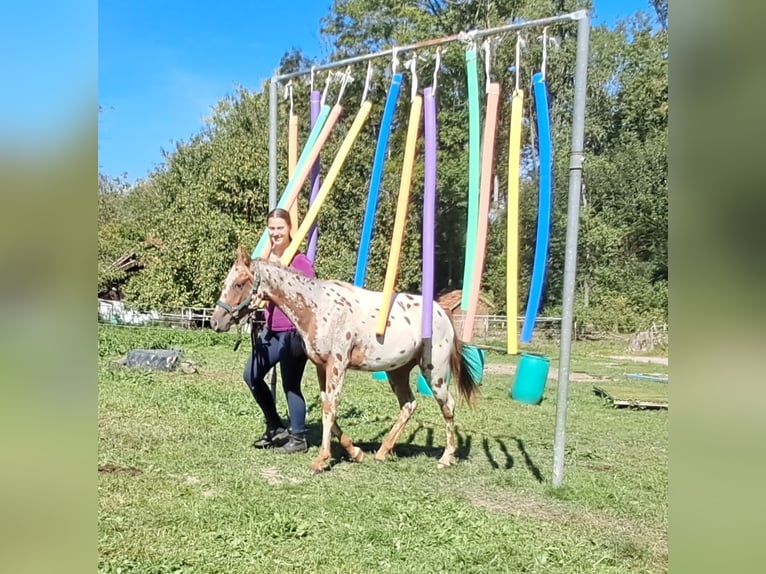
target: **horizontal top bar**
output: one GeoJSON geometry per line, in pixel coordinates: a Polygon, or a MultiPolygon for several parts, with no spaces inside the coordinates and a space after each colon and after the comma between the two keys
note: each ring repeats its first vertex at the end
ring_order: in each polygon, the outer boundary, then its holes
{"type": "Polygon", "coordinates": [[[273,76],[270,82],[278,82],[320,71],[340,67],[373,59],[393,55],[395,49],[397,54],[452,42],[481,38],[505,32],[532,27],[537,27],[564,22],[575,21],[587,17],[588,11],[584,9],[567,14],[523,22],[519,22],[482,30],[474,30],[467,32],[411,44],[403,46],[398,46],[377,52],[348,58],[330,63],[319,65],[309,69],[273,76]]]}

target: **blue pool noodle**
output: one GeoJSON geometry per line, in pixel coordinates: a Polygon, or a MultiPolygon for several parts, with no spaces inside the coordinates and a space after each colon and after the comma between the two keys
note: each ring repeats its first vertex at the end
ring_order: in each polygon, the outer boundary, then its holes
{"type": "Polygon", "coordinates": [[[540,168],[537,231],[535,251],[531,283],[520,340],[525,344],[531,341],[537,314],[542,296],[542,292],[545,279],[550,239],[553,197],[552,186],[552,147],[547,90],[543,74],[539,72],[533,75],[533,86],[534,90],[537,116],[539,149],[539,162],[540,168]]]}
{"type": "Polygon", "coordinates": [[[392,81],[385,104],[375,152],[365,213],[359,247],[357,263],[354,281],[354,286],[363,287],[366,277],[367,262],[369,255],[372,233],[372,229],[377,205],[380,186],[392,121],[398,98],[402,81],[402,74],[398,73],[393,76],[392,81]]]}

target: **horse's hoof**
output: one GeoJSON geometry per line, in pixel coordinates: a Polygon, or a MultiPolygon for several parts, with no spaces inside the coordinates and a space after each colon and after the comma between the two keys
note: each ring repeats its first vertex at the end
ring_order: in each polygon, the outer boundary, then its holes
{"type": "Polygon", "coordinates": [[[324,462],[322,461],[316,461],[311,463],[310,467],[310,471],[312,475],[315,475],[324,472],[325,468],[324,462]]]}
{"type": "Polygon", "coordinates": [[[365,454],[360,447],[356,447],[356,452],[352,459],[355,462],[360,463],[364,460],[365,454]]]}

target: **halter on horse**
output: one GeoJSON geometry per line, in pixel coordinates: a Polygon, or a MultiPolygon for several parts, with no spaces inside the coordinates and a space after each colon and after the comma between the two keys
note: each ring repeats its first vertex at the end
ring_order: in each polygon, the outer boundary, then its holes
{"type": "Polygon", "coordinates": [[[462,398],[471,406],[475,403],[478,387],[472,376],[451,321],[438,305],[434,306],[431,363],[425,364],[421,331],[422,297],[404,293],[397,294],[392,303],[385,335],[379,336],[375,334],[376,322],[382,299],[382,293],[367,290],[339,281],[310,279],[287,267],[261,259],[252,260],[246,250],[240,246],[237,259],[227,275],[216,309],[211,318],[211,326],[218,332],[227,331],[243,314],[246,306],[255,307],[265,298],[274,302],[294,324],[303,341],[308,357],[316,366],[321,392],[323,432],[319,456],[310,464],[314,473],[323,470],[330,456],[331,434],[337,437],[353,461],[361,461],[365,455],[337,425],[336,415],[346,370],[385,371],[391,387],[399,402],[401,411],[393,427],[375,455],[376,460],[383,461],[393,447],[417,405],[409,383],[409,372],[418,364],[441,409],[446,425],[446,447],[438,463],[439,468],[448,466],[455,460],[456,440],[454,425],[455,402],[448,385],[451,374],[462,398]]]}

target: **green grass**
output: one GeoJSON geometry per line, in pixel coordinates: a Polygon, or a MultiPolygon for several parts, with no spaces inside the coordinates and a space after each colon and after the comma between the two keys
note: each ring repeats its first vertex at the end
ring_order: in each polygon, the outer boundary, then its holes
{"type": "MultiPolygon", "coordinates": [[[[385,382],[374,381],[369,373],[349,373],[341,401],[339,423],[369,455],[360,465],[346,460],[339,445],[334,444],[332,470],[312,477],[307,465],[317,455],[321,421],[314,369],[309,365],[303,384],[309,407],[310,453],[285,457],[249,446],[263,430],[262,418],[241,378],[248,345],[232,352],[235,336],[176,330],[136,329],[99,326],[99,572],[148,573],[197,572],[255,573],[502,572],[667,572],[668,412],[615,409],[593,393],[593,382],[570,383],[564,487],[550,488],[557,381],[549,380],[541,406],[524,405],[508,398],[512,375],[500,373],[486,374],[477,409],[458,408],[459,461],[448,470],[435,467],[445,443],[444,424],[434,399],[423,397],[390,460],[378,464],[371,457],[399,413],[396,400],[385,382]],[[112,363],[129,349],[181,347],[198,368],[198,374],[133,370],[112,363]]],[[[605,358],[624,353],[624,340],[605,343],[574,343],[571,371],[621,383],[630,372],[666,372],[668,368],[605,358]]],[[[556,368],[558,348],[551,345],[523,349],[547,354],[556,368]]],[[[516,362],[517,358],[489,352],[488,366],[516,362]]],[[[278,403],[283,412],[285,401],[280,388],[278,403]]]]}

